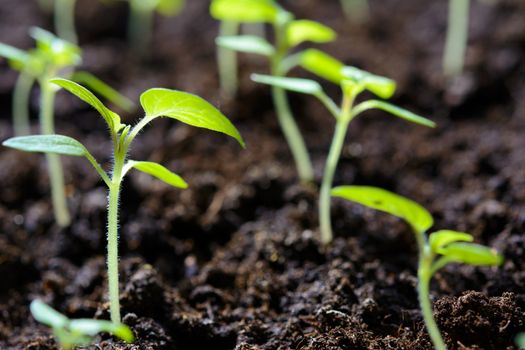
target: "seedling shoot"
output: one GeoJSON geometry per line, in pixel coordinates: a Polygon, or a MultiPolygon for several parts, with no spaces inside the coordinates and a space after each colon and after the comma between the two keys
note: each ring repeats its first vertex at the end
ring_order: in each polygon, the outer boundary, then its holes
{"type": "MultiPolygon", "coordinates": [[[[269,60],[271,75],[278,77],[284,77],[292,67],[294,67],[300,54],[291,54],[292,49],[305,42],[324,43],[333,41],[337,35],[333,30],[317,22],[306,20],[295,20],[293,14],[285,10],[274,1],[266,0],[214,0],[211,7],[211,12],[214,18],[224,22],[247,23],[267,23],[273,26],[275,41],[273,45],[263,38],[258,36],[241,35],[237,36],[221,36],[216,39],[217,46],[240,52],[251,53],[265,56],[269,60]]],[[[301,182],[309,183],[313,181],[313,170],[309,154],[302,136],[291,112],[285,90],[279,86],[272,86],[272,95],[279,123],[292,153],[301,182]]]]}
{"type": "Polygon", "coordinates": [[[122,124],[119,115],[109,109],[90,91],[78,84],[69,80],[57,78],[50,81],[55,85],[62,87],[96,109],[106,122],[113,145],[112,157],[113,161],[111,172],[106,172],[99,164],[87,149],[78,141],[67,136],[59,135],[48,135],[26,136],[17,137],[6,140],[2,145],[24,151],[84,157],[91,163],[109,189],[108,200],[107,227],[107,260],[109,295],[111,320],[115,323],[120,323],[118,262],[118,213],[120,193],[122,182],[127,173],[132,169],[146,173],[161,180],[168,184],[178,188],[186,188],[187,184],[181,177],[159,164],[153,162],[128,160],[128,152],[134,140],[147,124],[160,117],[168,117],[196,127],[208,129],[223,133],[234,138],[244,147],[244,141],[235,127],[221,112],[200,97],[180,91],[156,88],[145,91],[140,98],[140,102],[145,112],[145,116],[134,126],[122,124]]]}
{"type": "Polygon", "coordinates": [[[503,261],[503,257],[494,250],[485,246],[473,243],[474,237],[467,233],[448,230],[440,230],[432,233],[427,237],[427,231],[433,226],[434,220],[430,213],[419,204],[411,200],[380,188],[364,186],[339,186],[330,191],[332,196],[345,199],[373,209],[385,212],[404,220],[409,224],[415,235],[419,252],[418,275],[418,293],[420,306],[426,327],[435,349],[440,350],[446,350],[446,346],[432,313],[432,307],[429,292],[430,281],[437,271],[451,263],[462,263],[477,266],[499,266],[503,261]]]}
{"type": "Polygon", "coordinates": [[[445,75],[450,78],[462,74],[468,38],[469,14],[470,0],[449,0],[448,19],[448,24],[445,47],[443,59],[443,67],[445,75]]]}
{"type": "Polygon", "coordinates": [[[309,49],[301,54],[299,64],[304,68],[319,76],[339,85],[342,90],[343,97],[340,107],[325,94],[320,84],[312,80],[259,75],[253,75],[252,79],[257,82],[268,84],[295,92],[311,95],[318,98],[325,106],[335,119],[336,123],[334,134],[327,160],[325,165],[319,200],[319,215],[321,236],[322,242],[326,244],[332,241],[333,234],[331,225],[330,206],[330,193],[335,173],[350,122],[356,117],[367,110],[376,109],[385,111],[392,115],[423,126],[434,127],[434,122],[401,108],[383,101],[373,99],[355,104],[356,97],[366,90],[383,99],[387,99],[393,96],[397,85],[393,80],[367,72],[351,66],[345,66],[338,60],[316,49],[309,49]]]}
{"type": "Polygon", "coordinates": [[[114,323],[106,320],[84,319],[70,319],[52,308],[40,300],[35,300],[31,302],[30,309],[33,316],[37,321],[51,328],[57,341],[60,345],[62,350],[71,350],[78,346],[88,346],[92,344],[94,337],[103,332],[111,334],[129,343],[134,342],[134,335],[128,326],[120,323],[114,323]]]}

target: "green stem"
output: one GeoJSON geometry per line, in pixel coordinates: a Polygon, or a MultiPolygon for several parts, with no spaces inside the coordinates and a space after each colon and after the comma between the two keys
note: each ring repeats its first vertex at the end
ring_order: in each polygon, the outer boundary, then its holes
{"type": "Polygon", "coordinates": [[[117,323],[121,322],[120,313],[119,288],[118,253],[118,211],[120,191],[122,179],[122,171],[124,164],[125,156],[119,152],[115,154],[115,162],[113,170],[111,184],[109,187],[109,196],[107,238],[108,242],[107,249],[108,289],[109,287],[110,314],[112,322],[117,323]]]}
{"type": "MultiPolygon", "coordinates": [[[[64,227],[70,224],[70,217],[66,199],[64,178],[60,156],[53,154],[46,154],[52,197],[52,201],[56,220],[58,225],[64,227]]],[[[48,77],[44,77],[40,82],[41,94],[41,103],[40,122],[42,134],[55,134],[54,123],[54,106],[55,90],[48,81],[48,77]]]]}
{"type": "Polygon", "coordinates": [[[30,132],[29,111],[30,95],[33,84],[35,80],[31,75],[23,71],[21,71],[16,83],[13,94],[13,120],[14,132],[16,136],[28,135],[30,132]]]}
{"type": "Polygon", "coordinates": [[[341,153],[348,127],[350,121],[339,118],[337,122],[335,131],[324,171],[323,179],[320,192],[319,203],[319,214],[321,237],[322,242],[326,244],[331,242],[333,237],[331,222],[330,206],[331,192],[334,176],[341,153]]]}
{"type": "Polygon", "coordinates": [[[55,25],[55,29],[59,37],[76,45],[78,41],[75,28],[75,8],[76,0],[55,0],[54,15],[55,25]]]}
{"type": "Polygon", "coordinates": [[[341,5],[345,14],[347,18],[354,22],[358,23],[362,23],[367,21],[369,17],[369,7],[368,0],[341,0],[341,5]]]}
{"type": "MultiPolygon", "coordinates": [[[[227,98],[233,98],[237,92],[238,86],[238,72],[237,53],[230,49],[218,46],[217,51],[217,56],[219,75],[221,89],[227,98]]],[[[220,36],[234,36],[238,34],[239,30],[239,22],[223,21],[220,24],[220,36]]]]}
{"type": "Polygon", "coordinates": [[[149,47],[152,35],[153,28],[154,10],[147,5],[148,1],[142,0],[130,0],[130,17],[128,23],[128,38],[129,44],[135,54],[141,57],[147,56],[147,52],[149,52],[149,47]]]}
{"type": "MultiPolygon", "coordinates": [[[[303,138],[295,121],[292,113],[289,104],[285,90],[274,85],[272,88],[272,95],[279,123],[289,146],[297,168],[300,180],[304,183],[309,183],[313,182],[314,176],[313,167],[303,138]]],[[[276,34],[277,52],[271,59],[271,75],[279,77],[283,77],[284,73],[282,69],[282,62],[286,55],[288,47],[284,33],[286,32],[286,26],[276,26],[275,30],[276,34]]]]}
{"type": "Polygon", "coordinates": [[[443,60],[443,67],[445,75],[449,77],[457,76],[461,74],[463,69],[468,37],[469,10],[470,4],[470,0],[449,0],[448,20],[448,24],[445,48],[443,60]]]}

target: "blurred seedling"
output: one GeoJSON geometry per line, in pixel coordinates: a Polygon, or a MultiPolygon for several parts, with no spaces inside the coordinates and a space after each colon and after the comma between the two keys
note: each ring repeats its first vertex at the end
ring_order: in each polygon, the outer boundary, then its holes
{"type": "MultiPolygon", "coordinates": [[[[72,78],[72,79],[86,84],[103,96],[116,104],[129,111],[134,108],[133,103],[88,72],[74,72],[75,67],[81,63],[81,51],[79,47],[55,36],[51,33],[39,28],[31,28],[30,35],[36,40],[36,48],[25,51],[0,43],[0,57],[5,57],[12,68],[18,71],[19,75],[13,94],[13,123],[15,135],[28,135],[30,130],[29,111],[31,89],[36,81],[40,87],[40,114],[39,121],[42,134],[55,134],[54,119],[54,103],[57,87],[49,84],[49,79],[58,75],[72,78]]],[[[62,167],[60,159],[57,155],[49,154],[47,160],[53,206],[57,225],[66,226],[70,224],[70,215],[67,205],[62,167]]]]}
{"type": "Polygon", "coordinates": [[[503,257],[493,249],[479,244],[473,243],[474,237],[467,233],[448,230],[441,230],[434,232],[427,236],[426,232],[433,226],[433,218],[427,210],[417,203],[411,200],[380,188],[364,186],[342,186],[334,188],[331,192],[332,196],[345,199],[379,211],[385,212],[402,219],[408,223],[415,235],[419,252],[418,275],[418,293],[420,306],[426,327],[435,349],[440,350],[445,350],[446,346],[444,342],[432,313],[432,306],[429,293],[430,280],[440,269],[451,263],[460,263],[477,266],[497,266],[503,262],[503,257]]]}
{"type": "Polygon", "coordinates": [[[267,84],[284,89],[317,97],[333,116],[336,122],[335,131],[324,170],[319,200],[319,214],[321,237],[324,244],[331,242],[333,237],[331,224],[330,205],[330,193],[335,173],[350,122],[361,113],[373,109],[377,109],[385,111],[392,115],[414,123],[429,127],[434,127],[436,123],[389,103],[380,100],[370,99],[355,105],[355,101],[358,95],[365,91],[368,91],[383,99],[388,99],[392,97],[397,86],[393,80],[367,72],[351,66],[346,66],[335,58],[315,49],[308,49],[300,54],[298,58],[298,64],[309,71],[340,86],[342,90],[342,101],[340,107],[327,95],[318,82],[306,79],[259,75],[252,75],[252,79],[257,82],[267,84]]]}
{"type": "MultiPolygon", "coordinates": [[[[210,10],[213,17],[223,22],[224,27],[230,23],[263,23],[270,24],[274,30],[275,43],[273,45],[260,36],[243,35],[231,36],[219,36],[216,40],[217,45],[222,48],[239,52],[258,54],[267,57],[269,61],[271,74],[277,77],[284,77],[297,62],[300,53],[291,54],[292,50],[304,42],[325,43],[335,40],[336,33],[331,29],[317,22],[308,20],[295,20],[293,14],[285,10],[274,1],[268,0],[214,0],[211,5],[210,10]]],[[[308,183],[313,181],[313,170],[310,158],[303,138],[291,112],[285,91],[279,86],[272,86],[272,95],[279,123],[290,148],[294,159],[299,176],[302,182],[308,183]]],[[[236,85],[236,83],[224,81],[237,76],[230,72],[237,67],[223,68],[221,67],[231,61],[228,55],[224,55],[224,51],[219,51],[219,63],[223,87],[236,85]]]]}
{"type": "Polygon", "coordinates": [[[443,61],[443,68],[445,75],[450,78],[460,75],[463,70],[468,38],[470,0],[449,0],[448,17],[448,23],[443,61]]]}
{"type": "Polygon", "coordinates": [[[186,188],[187,184],[181,177],[159,164],[153,162],[128,160],[128,152],[137,135],[153,120],[160,117],[168,117],[196,127],[208,129],[223,133],[234,138],[244,147],[244,142],[238,131],[222,113],[200,97],[184,92],[158,88],[153,88],[146,91],[140,96],[140,102],[145,112],[145,116],[134,126],[122,124],[119,115],[109,109],[90,91],[78,84],[69,80],[59,78],[50,80],[52,83],[65,89],[96,109],[106,122],[113,145],[112,157],[113,161],[111,172],[106,172],[99,164],[83,144],[71,137],[60,135],[43,135],[15,137],[5,141],[2,145],[27,152],[33,152],[84,157],[91,163],[109,189],[108,199],[107,232],[108,241],[107,250],[107,260],[109,295],[111,320],[115,323],[120,323],[118,260],[118,214],[120,192],[123,179],[132,168],[160,179],[170,185],[180,188],[186,188]]]}
{"type": "Polygon", "coordinates": [[[70,319],[52,308],[40,300],[35,300],[31,302],[30,309],[33,316],[37,321],[51,328],[56,339],[60,345],[62,350],[71,350],[77,346],[88,346],[93,344],[95,337],[100,333],[109,333],[123,340],[128,343],[134,342],[134,336],[130,328],[126,325],[103,320],[87,319],[70,319]]]}

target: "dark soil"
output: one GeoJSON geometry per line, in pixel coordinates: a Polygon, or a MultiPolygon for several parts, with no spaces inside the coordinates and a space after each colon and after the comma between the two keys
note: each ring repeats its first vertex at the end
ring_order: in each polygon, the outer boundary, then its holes
{"type": "MultiPolygon", "coordinates": [[[[132,327],[138,341],[130,346],[103,335],[92,349],[311,349],[431,349],[431,345],[422,321],[415,292],[417,252],[411,231],[397,219],[337,200],[333,204],[335,240],[329,247],[320,246],[317,228],[316,189],[298,185],[289,152],[278,127],[267,88],[251,83],[248,77],[252,71],[265,71],[264,61],[241,55],[241,90],[234,102],[221,98],[217,85],[214,42],[218,24],[207,16],[208,1],[190,0],[184,14],[174,19],[158,19],[151,58],[142,63],[130,54],[125,42],[126,3],[104,6],[92,0],[79,0],[77,21],[84,54],[84,67],[136,100],[140,92],[155,85],[198,93],[222,109],[236,124],[248,143],[245,151],[225,137],[166,120],[156,121],[137,141],[131,157],[158,161],[182,175],[190,184],[189,190],[176,190],[140,174],[132,174],[125,183],[121,207],[121,281],[123,321],[132,327]]],[[[513,337],[525,328],[525,68],[525,1],[501,0],[491,4],[473,0],[466,73],[451,84],[442,79],[440,64],[446,24],[446,1],[371,0],[371,21],[364,25],[352,25],[343,18],[337,1],[312,0],[298,2],[282,1],[300,17],[318,19],[338,30],[340,40],[324,48],[346,62],[398,80],[399,89],[394,102],[432,118],[440,125],[433,130],[407,124],[379,113],[371,113],[352,123],[335,183],[377,185],[416,199],[434,214],[437,227],[473,232],[478,242],[496,247],[507,259],[501,268],[480,268],[452,265],[437,274],[431,287],[436,318],[450,349],[514,349],[513,337]]],[[[58,229],[53,222],[44,157],[0,149],[0,349],[58,349],[48,329],[36,323],[28,312],[29,301],[39,297],[70,317],[108,318],[105,272],[105,188],[86,161],[64,157],[69,200],[74,220],[70,228],[58,229]]],[[[60,93],[56,102],[58,131],[82,140],[99,160],[109,165],[109,143],[102,120],[92,110],[68,94],[60,93]]],[[[330,117],[317,102],[303,96],[291,95],[292,104],[313,156],[319,181],[333,129],[330,117]]],[[[40,13],[35,1],[3,0],[0,6],[0,41],[26,48],[32,45],[26,31],[30,25],[51,26],[50,16],[40,13]]],[[[0,67],[0,140],[10,137],[10,98],[16,75],[3,62],[0,67]]],[[[35,88],[33,107],[36,122],[38,94],[35,88]]],[[[141,111],[123,117],[131,123],[141,111]]],[[[338,89],[327,87],[335,97],[338,89]]]]}

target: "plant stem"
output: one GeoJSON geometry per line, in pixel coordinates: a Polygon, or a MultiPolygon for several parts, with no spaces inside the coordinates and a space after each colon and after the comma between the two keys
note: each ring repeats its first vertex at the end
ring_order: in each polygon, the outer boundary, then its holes
{"type": "Polygon", "coordinates": [[[125,155],[115,152],[115,163],[113,169],[111,184],[109,187],[109,193],[108,198],[109,202],[108,211],[108,226],[107,241],[108,239],[107,252],[108,286],[109,290],[110,312],[112,322],[116,323],[120,323],[119,279],[118,262],[118,211],[120,191],[122,179],[122,170],[124,165],[125,155]]]}
{"type": "Polygon", "coordinates": [[[55,29],[59,37],[76,45],[78,41],[75,28],[75,8],[76,0],[55,0],[54,15],[55,25],[55,29]]]}
{"type": "Polygon", "coordinates": [[[345,14],[347,18],[354,22],[359,23],[363,23],[367,21],[369,16],[369,7],[368,0],[341,0],[341,5],[345,14]]]}
{"type": "Polygon", "coordinates": [[[135,54],[141,57],[147,56],[152,35],[153,28],[154,10],[148,5],[149,1],[141,0],[130,0],[130,17],[128,23],[128,38],[129,44],[135,54]]]}
{"type": "MultiPolygon", "coordinates": [[[[295,121],[290,108],[285,90],[274,85],[272,88],[272,95],[279,123],[292,153],[300,179],[304,183],[309,183],[313,182],[314,175],[311,161],[303,138],[295,121]]],[[[271,73],[273,76],[282,77],[284,76],[281,65],[282,62],[287,53],[288,47],[285,36],[286,26],[275,26],[277,48],[276,53],[271,59],[271,73]]]]}
{"type": "MultiPolygon", "coordinates": [[[[60,156],[53,154],[46,154],[50,182],[54,212],[56,221],[58,225],[64,227],[70,224],[70,218],[65,191],[64,178],[60,156]]],[[[41,96],[41,103],[40,122],[42,134],[55,134],[54,123],[54,103],[55,93],[54,89],[48,81],[47,76],[40,80],[41,96]]]]}
{"type": "MultiPolygon", "coordinates": [[[[237,92],[238,86],[238,72],[237,53],[230,49],[218,46],[217,51],[217,57],[221,90],[227,98],[233,98],[237,92]]],[[[223,21],[220,24],[220,36],[234,36],[238,34],[239,30],[239,22],[223,21]]]]}
{"type": "Polygon", "coordinates": [[[468,37],[469,14],[470,0],[449,0],[448,20],[448,24],[445,48],[443,60],[443,67],[445,75],[449,77],[457,76],[461,74],[463,69],[468,37]]]}
{"type": "Polygon", "coordinates": [[[30,133],[29,110],[30,93],[35,79],[29,74],[27,72],[21,71],[16,83],[13,94],[13,120],[14,132],[16,136],[28,135],[30,133]]]}
{"type": "Polygon", "coordinates": [[[418,294],[420,306],[425,324],[435,349],[438,350],[447,350],[446,346],[441,336],[439,329],[433,316],[432,307],[429,291],[430,280],[432,276],[431,273],[431,267],[433,258],[423,233],[417,237],[420,254],[419,260],[418,277],[418,294]]]}

